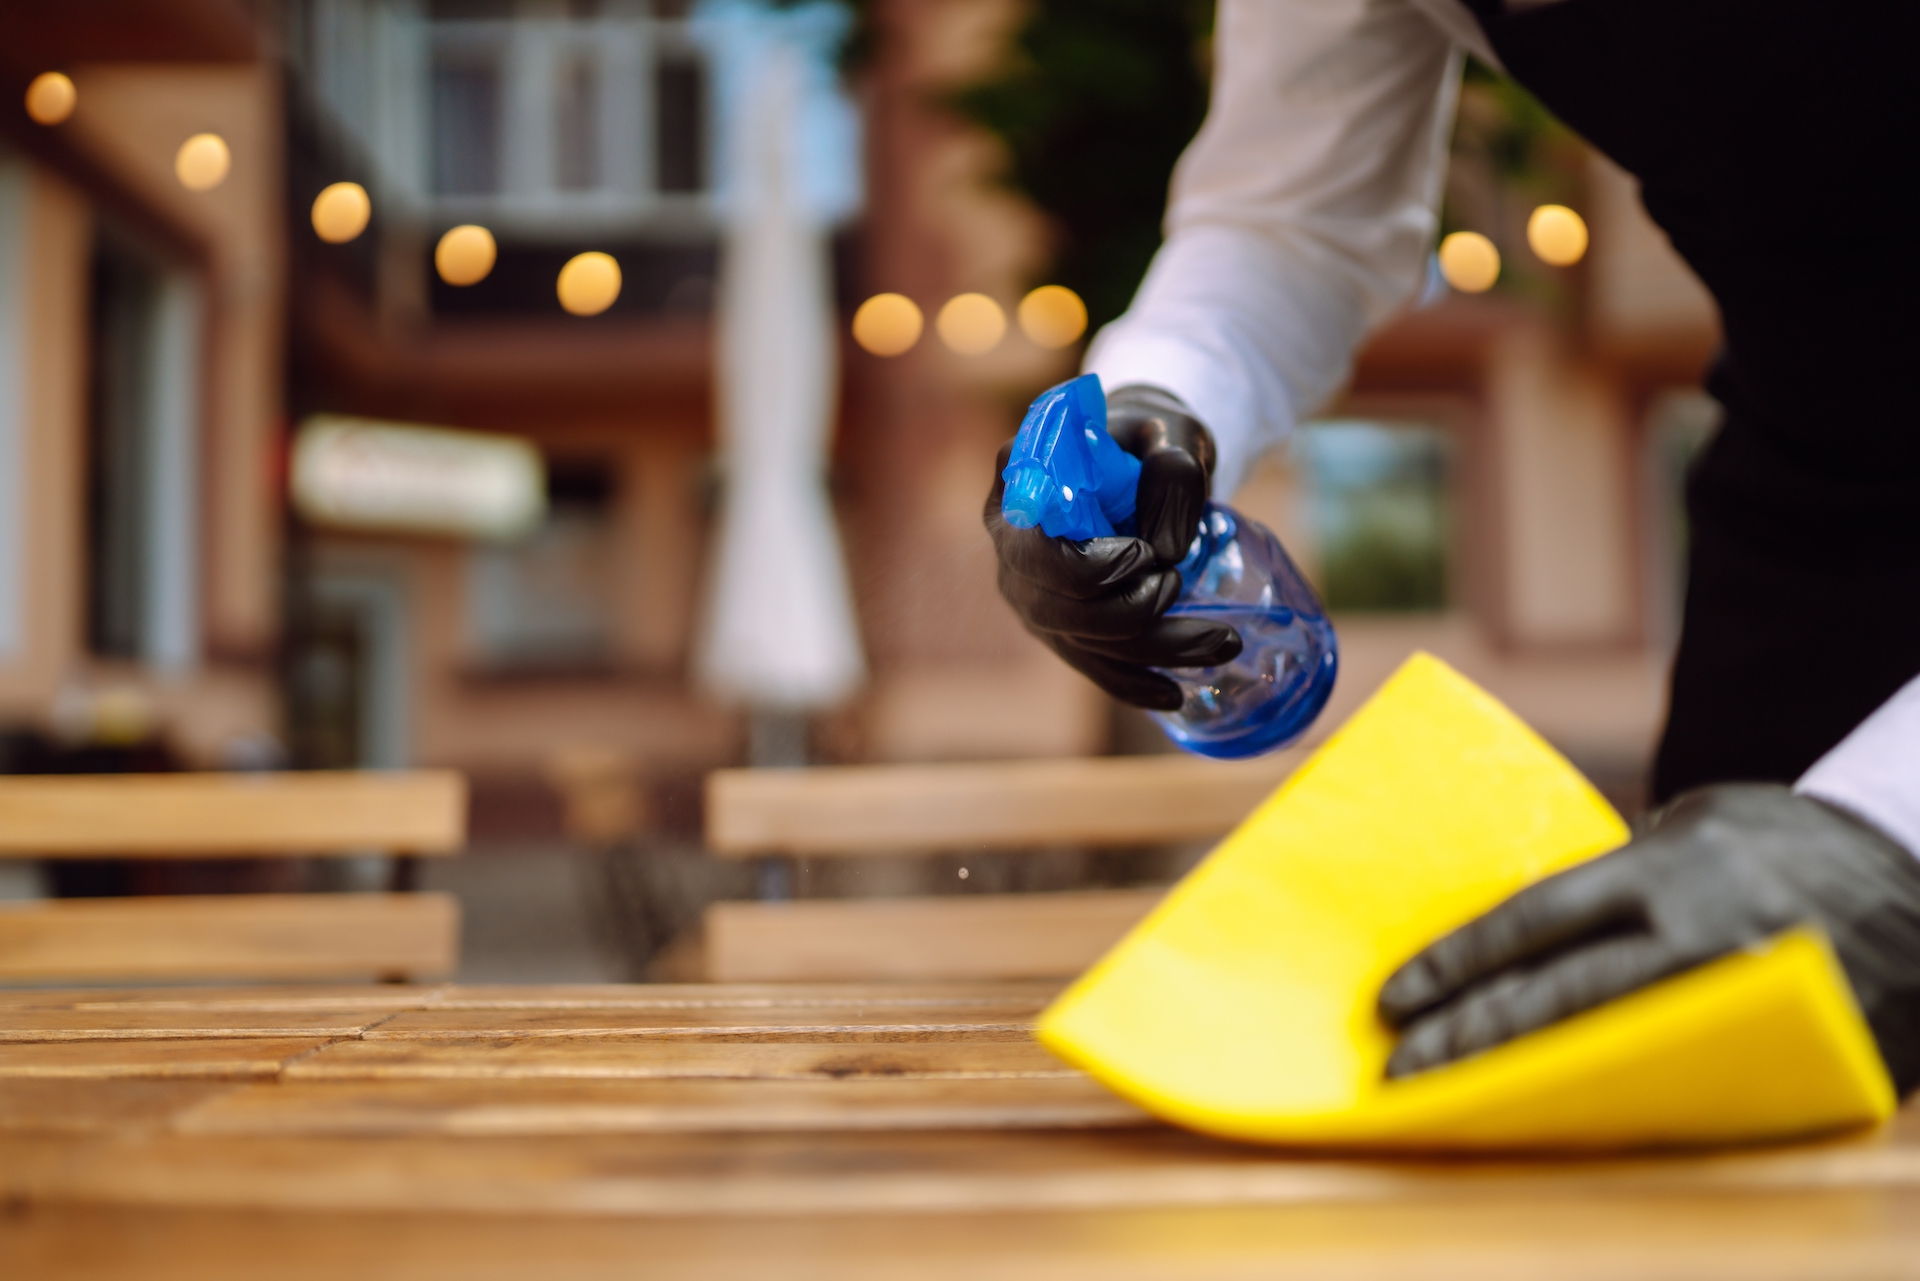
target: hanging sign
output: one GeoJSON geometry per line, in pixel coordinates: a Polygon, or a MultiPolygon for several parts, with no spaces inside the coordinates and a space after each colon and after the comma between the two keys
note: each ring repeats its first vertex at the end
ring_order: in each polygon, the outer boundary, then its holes
{"type": "Polygon", "coordinates": [[[546,504],[544,467],[540,454],[529,442],[512,437],[333,416],[314,416],[301,424],[293,451],[290,486],[295,509],[312,523],[339,528],[505,540],[529,531],[544,517],[546,504]]]}

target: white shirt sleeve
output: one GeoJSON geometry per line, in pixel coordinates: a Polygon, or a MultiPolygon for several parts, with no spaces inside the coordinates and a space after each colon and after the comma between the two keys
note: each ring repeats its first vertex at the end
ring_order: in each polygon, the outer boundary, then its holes
{"type": "Polygon", "coordinates": [[[1460,67],[1459,43],[1478,31],[1453,0],[1222,0],[1216,18],[1214,85],[1208,117],[1175,170],[1162,245],[1128,312],[1098,333],[1085,364],[1108,388],[1148,382],[1178,394],[1210,429],[1219,448],[1214,492],[1231,495],[1252,458],[1321,405],[1345,379],[1361,338],[1420,287],[1434,236],[1460,67]]]}
{"type": "Polygon", "coordinates": [[[1913,679],[1810,768],[1795,785],[1795,791],[1831,803],[1863,819],[1916,855],[1920,855],[1920,677],[1913,679]]]}

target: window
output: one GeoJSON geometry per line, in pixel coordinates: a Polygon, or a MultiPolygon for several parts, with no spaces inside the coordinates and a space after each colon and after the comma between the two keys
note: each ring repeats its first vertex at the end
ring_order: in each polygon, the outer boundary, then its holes
{"type": "Polygon", "coordinates": [[[688,52],[664,56],[658,64],[655,77],[656,185],[661,192],[696,193],[706,189],[705,158],[706,84],[704,66],[688,52]]]}
{"type": "Polygon", "coordinates": [[[613,593],[615,492],[611,468],[595,459],[548,463],[548,516],[537,530],[512,544],[478,547],[471,554],[468,578],[468,608],[471,649],[478,664],[489,670],[574,670],[604,666],[613,659],[613,593]]]}
{"type": "Polygon", "coordinates": [[[586,3],[523,5],[469,2],[433,4],[427,20],[430,188],[439,217],[485,219],[498,231],[512,232],[522,216],[539,235],[561,230],[569,217],[603,230],[609,217],[640,221],[706,189],[706,78],[704,65],[683,23],[626,7],[611,11],[586,3]]]}
{"type": "Polygon", "coordinates": [[[1308,525],[1317,548],[1321,594],[1330,611],[1437,610],[1448,606],[1451,537],[1450,442],[1442,431],[1419,426],[1350,421],[1332,421],[1301,426],[1294,439],[1294,450],[1305,472],[1308,525]]]}
{"type": "Polygon", "coordinates": [[[559,80],[556,125],[557,184],[561,189],[577,191],[592,190],[601,185],[599,110],[600,106],[598,62],[586,53],[573,53],[566,58],[559,80]]]}
{"type": "Polygon", "coordinates": [[[198,293],[191,279],[169,271],[108,229],[96,238],[91,270],[90,327],[91,380],[86,465],[86,630],[89,649],[100,656],[139,660],[168,669],[191,664],[198,646],[197,545],[197,406],[200,375],[198,293]]]}
{"type": "Polygon", "coordinates": [[[437,195],[484,195],[500,190],[501,77],[498,52],[479,41],[447,41],[434,50],[431,83],[433,135],[433,189],[437,195]]]}

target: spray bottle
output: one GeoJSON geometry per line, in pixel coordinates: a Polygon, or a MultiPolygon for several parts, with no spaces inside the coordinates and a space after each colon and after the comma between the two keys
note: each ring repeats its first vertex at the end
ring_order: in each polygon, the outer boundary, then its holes
{"type": "MultiPolygon", "coordinates": [[[[1244,643],[1241,653],[1227,665],[1161,670],[1185,695],[1179,711],[1151,713],[1171,739],[1189,752],[1226,759],[1255,756],[1299,738],[1325,706],[1337,674],[1337,640],[1320,602],[1271,532],[1227,506],[1209,502],[1203,512],[1195,539],[1178,569],[1184,588],[1167,614],[1200,616],[1235,628],[1244,643]]],[[[1033,402],[1021,426],[1004,473],[1003,517],[1016,528],[1040,527],[1048,536],[1078,539],[1135,533],[1134,512],[1140,462],[1120,448],[1107,431],[1105,398],[1097,375],[1084,375],[1046,391],[1033,402]]]]}

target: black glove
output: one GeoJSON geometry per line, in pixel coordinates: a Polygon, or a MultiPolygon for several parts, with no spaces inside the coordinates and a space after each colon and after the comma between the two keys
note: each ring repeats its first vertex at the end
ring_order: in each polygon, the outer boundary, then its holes
{"type": "Polygon", "coordinates": [[[1182,588],[1174,568],[1189,551],[1205,504],[1215,455],[1211,435],[1177,398],[1157,388],[1130,385],[1107,396],[1110,433],[1123,448],[1142,460],[1135,510],[1140,536],[1095,538],[1081,542],[1049,537],[1038,527],[1018,529],[1006,524],[1000,510],[1011,441],[1000,450],[983,516],[999,558],[999,589],[1025,625],[1067,662],[1116,699],[1140,707],[1173,712],[1183,703],[1179,688],[1153,667],[1209,666],[1231,661],[1241,650],[1241,640],[1231,627],[1191,618],[1163,618],[1182,588]]]}
{"type": "Polygon", "coordinates": [[[1804,922],[1824,926],[1900,1093],[1920,1085],[1920,859],[1877,831],[1835,808],[1774,785],[1725,784],[1687,792],[1655,815],[1648,831],[1623,848],[1544,880],[1426,948],[1388,979],[1379,998],[1380,1015],[1403,1032],[1386,1068],[1388,1077],[1403,1076],[1478,1052],[1804,922]]]}

